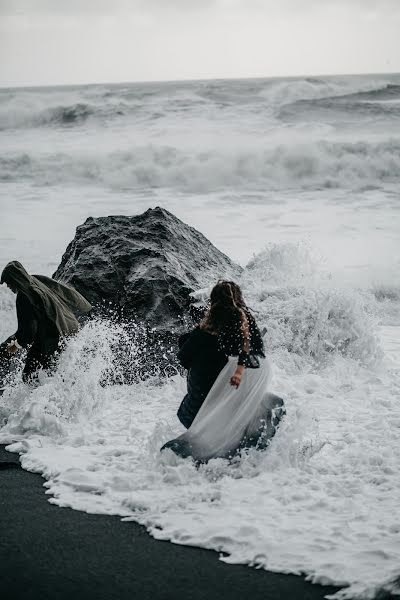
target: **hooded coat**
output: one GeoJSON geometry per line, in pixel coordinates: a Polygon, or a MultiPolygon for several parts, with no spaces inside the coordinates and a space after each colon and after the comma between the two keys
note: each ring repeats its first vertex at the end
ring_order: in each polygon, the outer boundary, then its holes
{"type": "Polygon", "coordinates": [[[48,352],[53,350],[55,344],[61,337],[70,335],[79,330],[79,324],[73,312],[88,313],[92,308],[89,302],[78,292],[72,288],[48,277],[39,275],[29,275],[20,262],[12,261],[6,265],[1,276],[1,283],[7,283],[17,294],[16,302],[18,321],[18,330],[14,336],[22,347],[34,342],[42,352],[48,352]]]}

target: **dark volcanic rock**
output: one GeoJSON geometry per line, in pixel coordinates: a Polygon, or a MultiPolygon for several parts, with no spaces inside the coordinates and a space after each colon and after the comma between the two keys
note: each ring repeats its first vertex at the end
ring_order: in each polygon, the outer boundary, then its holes
{"type": "Polygon", "coordinates": [[[136,216],[113,216],[87,219],[84,224],[78,227],[74,239],[69,245],[56,272],[53,277],[63,282],[70,283],[96,307],[113,305],[126,320],[134,319],[164,332],[179,329],[188,313],[190,292],[213,283],[220,277],[237,277],[242,269],[212,245],[201,233],[185,224],[171,213],[161,208],[154,208],[136,216]]]}

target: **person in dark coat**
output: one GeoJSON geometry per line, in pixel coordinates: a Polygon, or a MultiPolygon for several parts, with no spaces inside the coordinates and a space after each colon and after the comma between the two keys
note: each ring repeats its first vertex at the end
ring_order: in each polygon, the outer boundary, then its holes
{"type": "Polygon", "coordinates": [[[229,281],[219,281],[211,292],[209,306],[199,327],[181,340],[178,358],[188,370],[188,391],[178,410],[178,417],[188,431],[162,445],[161,452],[168,449],[181,458],[191,457],[198,466],[214,458],[232,459],[252,448],[263,451],[268,447],[285,413],[284,400],[268,391],[272,371],[270,362],[265,356],[263,338],[251,312],[245,303],[239,285],[229,281]]]}
{"type": "Polygon", "coordinates": [[[183,335],[179,340],[179,349],[177,355],[179,362],[184,368],[188,370],[187,381],[187,392],[178,410],[177,416],[183,425],[187,428],[189,428],[206,397],[212,386],[228,359],[226,355],[219,347],[217,337],[206,331],[199,326],[191,332],[183,335]]]}
{"type": "Polygon", "coordinates": [[[4,365],[11,356],[23,348],[28,350],[23,371],[23,380],[30,383],[37,378],[37,372],[41,369],[49,369],[54,362],[55,356],[60,347],[60,343],[64,338],[77,332],[79,328],[79,323],[74,313],[88,313],[92,308],[89,302],[79,293],[71,287],[45,276],[37,275],[29,275],[20,262],[12,261],[6,265],[2,273],[0,283],[5,283],[10,290],[16,294],[16,307],[18,323],[18,328],[16,332],[0,345],[0,360],[2,359],[4,373],[4,365]]]}
{"type": "Polygon", "coordinates": [[[259,368],[258,357],[264,357],[264,346],[261,334],[253,316],[244,301],[240,287],[233,282],[221,280],[212,289],[210,297],[210,305],[200,325],[191,332],[180,337],[177,356],[179,361],[184,368],[188,370],[187,383],[187,392],[178,410],[177,416],[184,426],[189,428],[222,369],[228,361],[228,356],[238,356],[237,365],[231,379],[231,385],[239,387],[244,368],[259,368]]]}

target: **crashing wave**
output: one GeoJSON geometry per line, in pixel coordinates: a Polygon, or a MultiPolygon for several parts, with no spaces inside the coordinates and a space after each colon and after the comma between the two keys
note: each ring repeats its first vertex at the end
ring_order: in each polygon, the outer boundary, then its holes
{"type": "MultiPolygon", "coordinates": [[[[246,297],[261,326],[268,326],[267,352],[275,366],[276,375],[272,389],[284,395],[289,414],[267,452],[254,451],[231,464],[219,458],[197,469],[190,461],[159,454],[161,445],[181,432],[175,414],[185,389],[185,380],[178,375],[162,382],[150,379],[130,385],[109,385],[108,374],[119,367],[115,349],[124,335],[124,329],[107,321],[91,321],[71,340],[61,359],[56,375],[41,378],[41,386],[33,390],[15,380],[0,399],[1,443],[14,443],[9,449],[22,453],[23,468],[44,474],[51,502],[79,510],[119,515],[143,524],[154,537],[188,545],[212,548],[223,553],[225,562],[247,564],[274,571],[306,573],[313,582],[346,586],[335,598],[372,598],[386,590],[394,590],[394,574],[398,573],[396,502],[399,485],[399,410],[397,397],[398,377],[373,366],[376,349],[373,323],[359,293],[335,288],[329,279],[325,280],[306,246],[286,244],[269,246],[248,264],[241,281],[246,297]]],[[[1,314],[6,320],[12,307],[5,294],[1,314]]]]}
{"type": "Polygon", "coordinates": [[[395,284],[382,284],[380,285],[375,285],[372,290],[375,297],[378,301],[390,301],[394,302],[396,301],[400,301],[400,286],[395,284]]]}
{"type": "Polygon", "coordinates": [[[353,289],[339,289],[329,279],[317,278],[315,263],[307,247],[295,244],[270,245],[250,261],[242,275],[242,284],[261,323],[268,329],[268,348],[271,353],[282,349],[320,366],[324,365],[336,355],[365,364],[373,364],[380,360],[381,351],[377,342],[374,319],[367,298],[353,289]]]}
{"type": "Polygon", "coordinates": [[[58,154],[30,155],[26,153],[0,156],[0,180],[7,181],[26,179],[38,184],[103,184],[115,189],[123,189],[147,186],[151,188],[170,188],[196,192],[206,192],[222,188],[277,189],[285,188],[308,189],[340,188],[363,189],[367,186],[398,183],[400,178],[400,139],[393,138],[382,142],[340,142],[320,141],[267,146],[265,142],[255,143],[247,148],[245,144],[237,148],[182,149],[171,146],[148,145],[135,147],[128,151],[121,151],[104,154],[58,154]]]}
{"type": "Polygon", "coordinates": [[[123,84],[108,86],[81,86],[65,88],[36,88],[0,91],[0,130],[14,129],[81,125],[89,120],[111,121],[122,115],[134,115],[139,108],[141,115],[151,120],[162,115],[188,112],[194,117],[203,109],[248,106],[253,105],[263,112],[268,107],[287,106],[286,113],[291,107],[302,106],[302,102],[306,103],[320,100],[328,102],[366,100],[374,101],[395,99],[399,97],[399,86],[387,79],[366,80],[358,77],[338,78],[311,78],[294,78],[289,80],[271,79],[184,82],[173,86],[169,84],[123,84]]]}
{"type": "Polygon", "coordinates": [[[400,85],[387,83],[389,84],[380,86],[374,89],[367,91],[361,91],[340,96],[336,98],[338,99],[367,100],[373,101],[390,100],[400,100],[400,85]]]}
{"type": "Polygon", "coordinates": [[[49,126],[55,125],[66,126],[78,125],[85,122],[88,118],[96,114],[96,107],[83,102],[79,102],[65,106],[54,106],[35,112],[26,107],[19,111],[6,110],[0,111],[0,130],[15,128],[19,128],[49,126]]]}

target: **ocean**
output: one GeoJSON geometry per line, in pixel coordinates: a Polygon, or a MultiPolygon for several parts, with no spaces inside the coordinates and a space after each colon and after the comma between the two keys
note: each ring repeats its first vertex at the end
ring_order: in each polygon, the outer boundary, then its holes
{"type": "MultiPolygon", "coordinates": [[[[122,331],[102,321],[90,322],[67,347],[55,376],[42,376],[40,388],[30,389],[20,382],[18,370],[0,400],[0,442],[21,453],[22,468],[43,474],[50,502],[88,512],[112,514],[144,524],[154,538],[221,551],[221,560],[287,573],[304,574],[313,582],[343,586],[335,598],[373,599],[384,590],[399,591],[400,531],[397,515],[400,495],[400,75],[357,76],[114,84],[39,88],[0,89],[0,264],[19,259],[30,273],[53,274],[78,225],[88,217],[115,214],[133,215],[159,205],[200,231],[244,269],[239,284],[261,327],[267,327],[267,354],[275,369],[271,390],[286,399],[287,415],[267,452],[252,452],[231,464],[219,458],[197,469],[190,461],[159,453],[159,448],[182,430],[175,413],[186,389],[180,374],[165,380],[156,377],[133,385],[105,386],[101,374],[117,367],[111,349],[122,331]]],[[[0,335],[4,340],[16,328],[15,298],[3,285],[0,289],[0,335]]]]}

